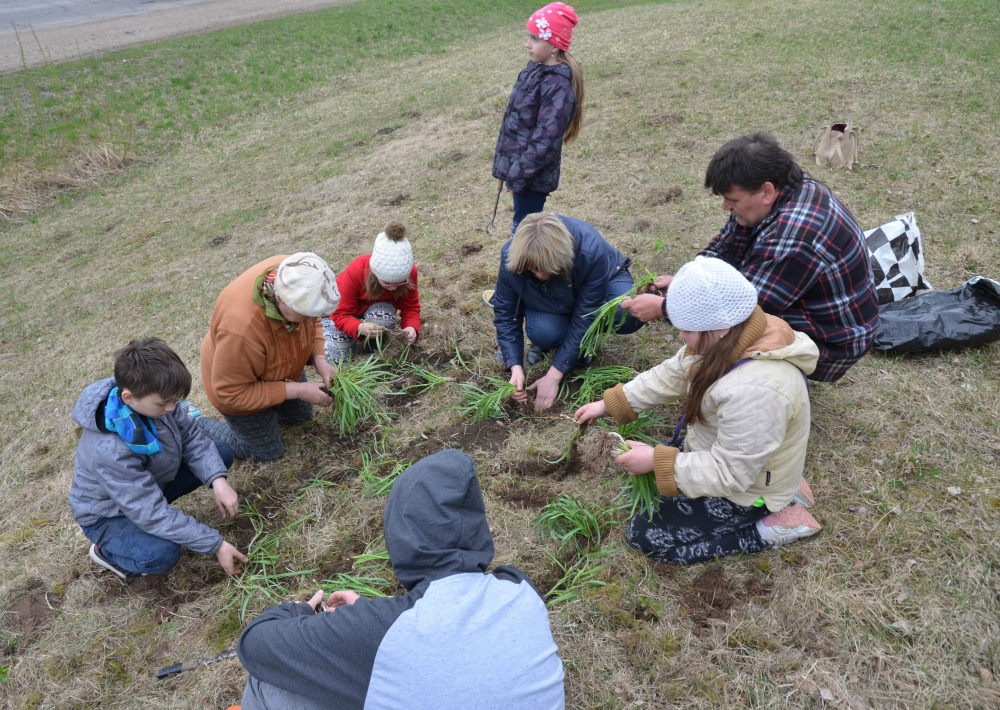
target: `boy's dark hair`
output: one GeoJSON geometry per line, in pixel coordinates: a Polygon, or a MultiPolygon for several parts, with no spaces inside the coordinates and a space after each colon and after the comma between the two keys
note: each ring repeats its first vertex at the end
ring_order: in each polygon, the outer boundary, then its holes
{"type": "Polygon", "coordinates": [[[114,378],[119,389],[128,389],[137,399],[156,393],[166,399],[180,400],[186,398],[190,392],[192,381],[191,375],[181,359],[165,342],[158,338],[150,337],[131,341],[128,345],[114,352],[114,378]]]}
{"type": "Polygon", "coordinates": [[[788,185],[795,187],[802,181],[804,172],[791,154],[780,146],[774,136],[766,133],[757,133],[739,137],[728,142],[713,155],[706,172],[705,187],[711,189],[714,194],[721,195],[735,186],[755,193],[765,182],[771,182],[779,192],[788,185]]]}

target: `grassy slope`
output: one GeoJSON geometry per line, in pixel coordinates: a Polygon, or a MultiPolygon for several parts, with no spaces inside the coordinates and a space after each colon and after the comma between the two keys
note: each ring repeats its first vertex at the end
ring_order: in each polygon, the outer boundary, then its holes
{"type": "MultiPolygon", "coordinates": [[[[265,255],[312,248],[339,268],[368,248],[378,228],[391,216],[410,223],[422,278],[425,347],[491,360],[491,323],[476,294],[491,281],[502,240],[481,233],[494,197],[488,170],[505,95],[523,61],[520,20],[472,41],[439,42],[432,55],[372,58],[359,70],[314,83],[309,98],[189,137],[154,164],[0,235],[0,259],[7,278],[2,329],[0,504],[7,525],[0,541],[0,596],[14,604],[31,584],[41,585],[59,611],[36,629],[17,629],[6,615],[12,671],[0,695],[14,707],[197,707],[223,707],[239,697],[241,669],[229,662],[166,684],[150,680],[154,668],[227,645],[238,631],[234,616],[217,612],[226,586],[212,560],[186,555],[168,578],[177,599],[129,593],[90,566],[65,502],[74,451],[67,414],[82,386],[108,373],[108,355],[131,337],[152,333],[171,341],[194,372],[215,294],[234,276],[265,255]],[[473,240],[487,248],[462,260],[448,250],[473,240]],[[400,191],[411,197],[397,208],[382,203],[400,191]]],[[[616,553],[604,588],[553,612],[571,707],[622,707],[637,699],[659,707],[807,707],[821,702],[808,692],[826,688],[839,704],[864,702],[873,707],[991,707],[1000,703],[996,681],[982,680],[980,669],[1000,674],[998,614],[997,378],[1000,349],[993,346],[959,353],[864,360],[841,384],[813,386],[814,428],[808,468],[825,532],[788,552],[723,561],[732,607],[697,598],[693,586],[704,566],[659,576],[628,550],[616,553]],[[633,608],[657,610],[660,623],[636,621],[633,608]]],[[[642,266],[672,270],[688,259],[724,220],[717,201],[699,188],[704,166],[718,144],[736,133],[766,127],[807,162],[812,138],[823,122],[852,115],[860,125],[863,168],[850,175],[819,172],[867,227],[915,209],[926,241],[929,280],[938,288],[954,286],[974,273],[998,274],[1000,215],[991,198],[998,189],[997,11],[988,1],[922,5],[759,1],[624,5],[585,17],[574,50],[586,62],[588,123],[582,139],[564,155],[563,188],[552,197],[552,208],[592,222],[642,266]],[[672,185],[685,190],[681,200],[652,207],[644,201],[651,188],[672,185]],[[679,117],[653,128],[645,120],[667,115],[679,117]]],[[[291,455],[277,464],[236,467],[236,488],[287,523],[314,512],[285,548],[289,567],[320,568],[378,538],[381,500],[364,499],[353,473],[366,439],[337,443],[320,415],[314,423],[285,433],[291,455]],[[341,482],[293,501],[304,480],[317,474],[341,482]]],[[[611,473],[555,480],[519,476],[525,458],[556,455],[569,427],[556,421],[515,423],[502,450],[476,453],[497,539],[498,563],[516,563],[543,580],[554,570],[531,526],[535,513],[504,503],[511,490],[533,488],[608,505],[619,483],[611,473]]],[[[424,397],[395,417],[391,438],[397,452],[457,422],[453,387],[424,397]]],[[[605,351],[604,362],[647,363],[668,355],[677,343],[662,323],[605,351]]],[[[182,507],[215,525],[208,495],[195,494],[182,507]]],[[[619,529],[613,528],[604,546],[622,546],[619,529]]]]}

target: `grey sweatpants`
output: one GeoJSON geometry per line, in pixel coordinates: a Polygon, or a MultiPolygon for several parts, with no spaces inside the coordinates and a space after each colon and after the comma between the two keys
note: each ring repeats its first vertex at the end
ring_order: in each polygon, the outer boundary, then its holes
{"type": "Polygon", "coordinates": [[[284,690],[258,680],[252,676],[248,675],[247,683],[241,703],[242,710],[326,710],[330,706],[318,704],[311,699],[296,695],[284,690]]]}
{"type": "MultiPolygon", "coordinates": [[[[225,423],[203,416],[196,419],[197,423],[212,440],[228,443],[237,459],[248,459],[256,461],[269,461],[281,458],[284,454],[284,446],[281,436],[279,424],[295,424],[310,420],[312,415],[312,404],[303,400],[292,399],[253,414],[232,416],[224,413],[225,423]]],[[[306,381],[305,372],[299,381],[306,381]]]]}

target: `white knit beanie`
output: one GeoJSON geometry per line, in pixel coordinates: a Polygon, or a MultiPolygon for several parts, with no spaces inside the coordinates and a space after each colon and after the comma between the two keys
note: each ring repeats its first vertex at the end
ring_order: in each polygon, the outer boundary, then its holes
{"type": "Polygon", "coordinates": [[[373,274],[379,279],[387,283],[397,284],[408,281],[413,265],[413,258],[411,246],[406,237],[406,228],[402,223],[393,221],[387,224],[384,231],[377,236],[372,252],[369,266],[373,274]]]}
{"type": "Polygon", "coordinates": [[[747,320],[757,306],[758,296],[755,288],[738,270],[726,262],[715,258],[698,256],[679,269],[668,287],[666,299],[667,312],[672,324],[680,330],[698,332],[730,328],[747,320]]]}
{"type": "Polygon", "coordinates": [[[340,296],[335,276],[323,259],[312,252],[299,252],[288,257],[281,262],[277,269],[274,285],[275,296],[301,316],[320,317],[334,313],[340,300],[340,296]]]}

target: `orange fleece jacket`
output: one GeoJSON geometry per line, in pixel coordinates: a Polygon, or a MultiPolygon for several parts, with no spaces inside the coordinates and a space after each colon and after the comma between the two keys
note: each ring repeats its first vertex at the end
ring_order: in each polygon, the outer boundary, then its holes
{"type": "Polygon", "coordinates": [[[282,323],[266,317],[264,309],[253,300],[253,289],[259,276],[277,267],[286,256],[278,254],[251,267],[222,290],[214,307],[209,330],[201,347],[201,374],[208,398],[219,411],[229,415],[251,414],[284,402],[286,398],[285,381],[298,381],[313,355],[325,355],[325,342],[320,319],[307,317],[294,332],[287,331],[282,323]]]}

